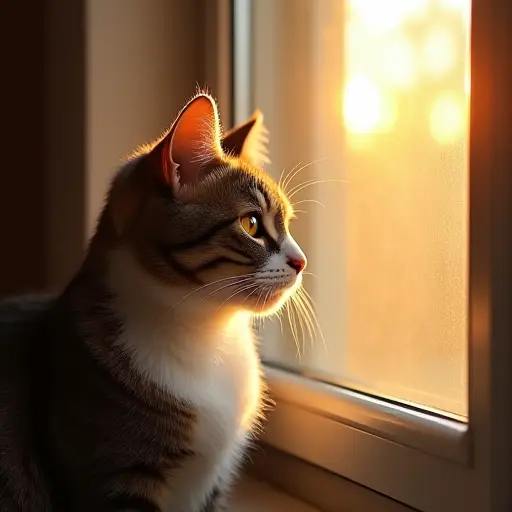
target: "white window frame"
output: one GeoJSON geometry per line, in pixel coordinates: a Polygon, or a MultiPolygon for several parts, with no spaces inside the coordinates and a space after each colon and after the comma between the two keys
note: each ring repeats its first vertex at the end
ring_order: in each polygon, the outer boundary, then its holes
{"type": "MultiPolygon", "coordinates": [[[[512,17],[507,0],[474,0],[472,4],[471,42],[471,100],[469,220],[469,390],[469,416],[467,424],[310,379],[267,365],[266,374],[276,406],[270,415],[263,438],[264,443],[422,511],[501,512],[512,510],[511,476],[512,472],[512,364],[511,351],[512,281],[511,277],[512,257],[512,142],[510,96],[512,89],[509,64],[512,17]]],[[[233,0],[233,114],[236,122],[248,117],[256,105],[251,104],[251,0],[233,0]]]]}

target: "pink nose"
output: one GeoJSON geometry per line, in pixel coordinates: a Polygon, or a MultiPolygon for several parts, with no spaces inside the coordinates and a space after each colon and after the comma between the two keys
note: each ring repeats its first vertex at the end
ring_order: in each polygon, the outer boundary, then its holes
{"type": "Polygon", "coordinates": [[[295,258],[291,259],[292,258],[288,259],[287,263],[291,268],[295,270],[297,275],[306,268],[307,260],[304,258],[295,258]]]}

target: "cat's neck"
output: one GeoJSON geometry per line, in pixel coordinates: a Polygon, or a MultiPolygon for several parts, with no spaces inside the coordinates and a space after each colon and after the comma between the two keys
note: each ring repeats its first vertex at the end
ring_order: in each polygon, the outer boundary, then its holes
{"type": "Polygon", "coordinates": [[[222,332],[228,334],[240,325],[241,317],[235,308],[205,300],[192,290],[182,287],[173,287],[158,281],[143,270],[130,251],[122,249],[109,251],[106,269],[106,285],[112,295],[114,306],[119,314],[131,323],[136,322],[140,325],[152,326],[154,330],[158,330],[162,335],[168,331],[175,333],[176,330],[193,332],[222,332]]]}
{"type": "Polygon", "coordinates": [[[112,294],[111,307],[121,321],[123,326],[116,343],[126,353],[130,354],[132,362],[140,373],[148,376],[163,389],[172,388],[178,374],[204,376],[213,371],[225,354],[239,351],[243,347],[249,347],[254,342],[248,318],[242,316],[232,309],[222,308],[198,297],[182,299],[189,292],[159,282],[144,271],[129,252],[117,250],[110,253],[106,284],[112,294]]]}

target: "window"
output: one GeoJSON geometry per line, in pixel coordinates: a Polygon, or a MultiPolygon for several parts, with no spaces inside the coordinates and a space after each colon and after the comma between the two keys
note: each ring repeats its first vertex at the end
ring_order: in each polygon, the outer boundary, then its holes
{"type": "MultiPolygon", "coordinates": [[[[292,231],[310,258],[304,285],[314,303],[319,329],[310,337],[315,321],[306,319],[300,328],[297,311],[291,311],[292,322],[267,322],[263,331],[262,355],[277,406],[270,419],[265,440],[272,445],[420,510],[440,512],[444,510],[490,511],[489,496],[494,488],[488,478],[496,461],[489,462],[491,414],[508,391],[501,377],[499,389],[490,389],[489,366],[496,376],[510,364],[494,359],[501,348],[493,347],[490,331],[484,329],[486,301],[479,284],[490,274],[483,261],[490,234],[479,216],[491,207],[485,189],[494,185],[505,168],[488,171],[494,155],[484,151],[483,139],[491,136],[494,103],[470,110],[470,95],[484,96],[491,75],[498,76],[498,56],[481,65],[482,57],[493,53],[483,43],[503,3],[462,0],[257,0],[239,0],[234,3],[234,112],[237,122],[245,119],[256,106],[263,111],[270,136],[271,173],[282,180],[300,213],[292,231]],[[475,119],[487,122],[485,127],[479,133],[475,119]],[[469,74],[477,61],[476,74],[469,74]]],[[[509,408],[502,422],[510,421],[509,408]]]]}
{"type": "Polygon", "coordinates": [[[255,4],[253,24],[253,102],[264,111],[272,136],[270,144],[274,168],[300,171],[286,183],[298,210],[308,210],[294,226],[311,262],[306,284],[315,302],[326,345],[318,335],[313,346],[302,346],[301,332],[287,332],[287,339],[296,335],[301,355],[299,359],[293,343],[272,340],[265,345],[265,357],[282,365],[373,394],[467,416],[467,167],[469,63],[467,48],[469,25],[469,1],[358,1],[296,2],[297,8],[291,11],[287,2],[262,1],[255,4]],[[271,30],[269,18],[281,28],[288,18],[287,30],[271,30]],[[310,179],[326,181],[308,187],[310,179]]]}

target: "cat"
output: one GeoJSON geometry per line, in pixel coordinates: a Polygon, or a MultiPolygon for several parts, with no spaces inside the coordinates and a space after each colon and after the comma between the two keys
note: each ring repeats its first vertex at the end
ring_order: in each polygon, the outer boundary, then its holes
{"type": "Polygon", "coordinates": [[[217,105],[210,95],[200,92],[186,104],[169,130],[154,143],[140,148],[115,175],[80,269],[59,296],[37,296],[7,299],[0,305],[0,511],[131,511],[214,512],[225,510],[228,495],[246,449],[261,419],[264,391],[258,354],[250,319],[277,311],[300,284],[307,259],[288,229],[294,210],[281,189],[263,169],[267,158],[266,131],[259,110],[247,122],[222,135],[217,105]]]}

